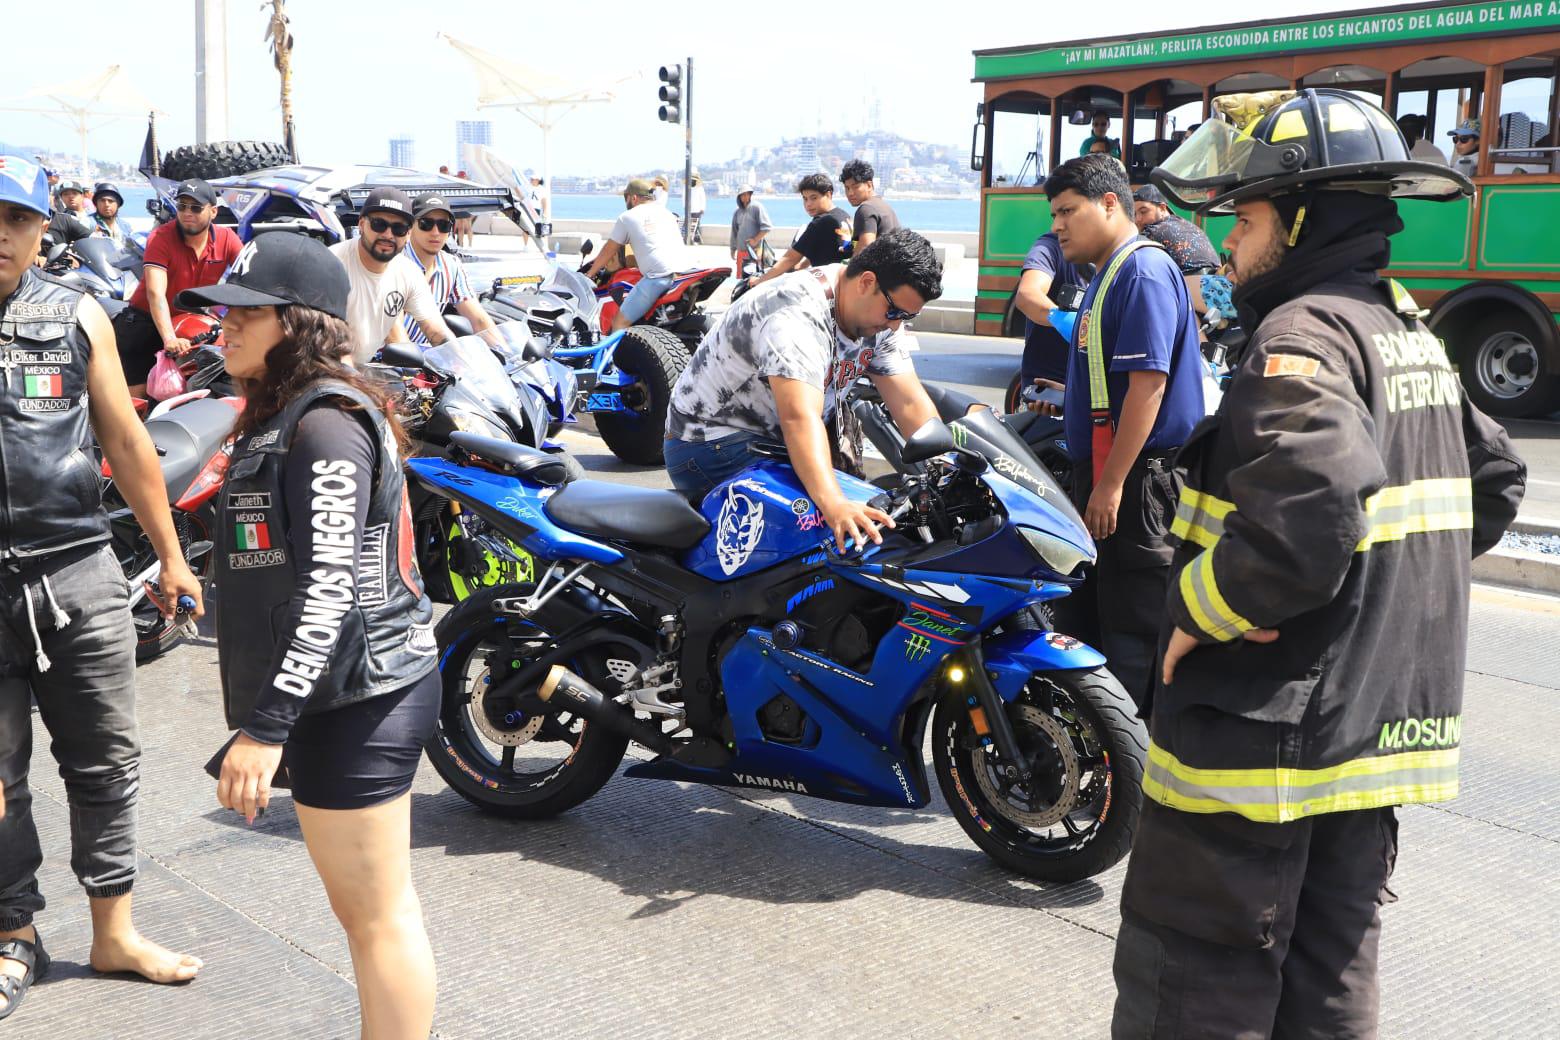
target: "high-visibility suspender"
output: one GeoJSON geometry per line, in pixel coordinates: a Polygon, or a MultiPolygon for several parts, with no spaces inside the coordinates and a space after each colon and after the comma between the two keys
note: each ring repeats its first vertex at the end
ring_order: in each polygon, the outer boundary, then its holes
{"type": "Polygon", "coordinates": [[[1111,418],[1105,363],[1103,355],[1103,306],[1108,292],[1125,260],[1140,248],[1157,245],[1149,240],[1138,239],[1129,243],[1118,251],[1100,277],[1100,283],[1082,329],[1083,345],[1087,356],[1092,430],[1091,443],[1093,481],[1098,484],[1114,440],[1114,425],[1111,418]]]}

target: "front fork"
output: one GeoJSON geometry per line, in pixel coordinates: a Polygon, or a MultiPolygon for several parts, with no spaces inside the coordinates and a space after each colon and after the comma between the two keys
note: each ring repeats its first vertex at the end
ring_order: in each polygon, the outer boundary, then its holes
{"type": "Polygon", "coordinates": [[[974,732],[983,745],[995,745],[999,760],[998,767],[1010,783],[1027,784],[1032,776],[1032,771],[1018,744],[1016,734],[1006,713],[1004,704],[987,671],[979,642],[972,642],[953,658],[945,674],[949,682],[964,698],[974,732]]]}

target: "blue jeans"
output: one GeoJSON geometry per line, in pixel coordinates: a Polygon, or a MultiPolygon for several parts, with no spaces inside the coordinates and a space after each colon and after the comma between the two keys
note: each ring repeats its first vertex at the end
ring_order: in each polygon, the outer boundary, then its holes
{"type": "Polygon", "coordinates": [[[620,306],[620,312],[630,325],[637,322],[647,314],[659,298],[667,292],[676,282],[674,274],[663,277],[642,277],[627,295],[620,306]]]}
{"type": "Polygon", "coordinates": [[[713,488],[734,476],[751,464],[757,456],[749,449],[751,445],[762,438],[758,434],[737,433],[707,441],[693,442],[667,438],[664,445],[664,458],[669,477],[675,488],[697,506],[713,488]]]}

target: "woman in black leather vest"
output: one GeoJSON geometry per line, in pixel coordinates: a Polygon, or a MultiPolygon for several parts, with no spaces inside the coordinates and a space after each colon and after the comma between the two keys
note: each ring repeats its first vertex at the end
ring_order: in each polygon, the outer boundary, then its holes
{"type": "Polygon", "coordinates": [[[302,235],[270,233],[252,240],[234,262],[227,284],[182,292],[179,305],[213,304],[229,307],[224,323],[227,371],[243,384],[247,404],[238,423],[217,524],[217,634],[228,723],[240,731],[220,755],[219,802],[252,820],[267,804],[280,770],[289,784],[306,845],[349,940],[366,1038],[424,1038],[431,1028],[435,993],[434,962],[410,874],[410,789],[424,744],[434,730],[440,698],[429,603],[411,555],[400,455],[401,433],[383,393],[342,363],[352,353],[346,272],[322,245],[302,235]]]}

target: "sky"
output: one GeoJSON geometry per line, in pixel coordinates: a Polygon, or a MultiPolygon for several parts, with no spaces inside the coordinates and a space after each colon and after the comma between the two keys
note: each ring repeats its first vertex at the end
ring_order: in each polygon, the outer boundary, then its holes
{"type": "MultiPolygon", "coordinates": [[[[613,102],[583,106],[561,120],[550,136],[553,174],[595,175],[682,168],[683,129],[657,121],[657,66],[692,57],[695,160],[718,161],[795,135],[867,129],[871,98],[880,99],[883,129],[926,142],[967,145],[980,88],[971,82],[973,50],[1083,38],[1128,38],[1151,32],[1250,20],[1254,9],[1244,0],[1205,0],[1194,6],[1128,0],[1103,7],[1119,20],[1111,26],[1082,26],[1049,18],[1046,13],[1084,8],[1022,0],[902,1],[861,10],[861,32],[841,20],[819,22],[814,9],[785,4],[770,15],[751,5],[649,4],[650,16],[627,17],[620,3],[494,3],[490,0],[291,0],[295,108],[300,159],[318,165],[384,162],[392,136],[414,136],[418,167],[454,163],[454,121],[491,118],[497,152],[519,167],[541,166],[541,133],[514,110],[477,111],[475,80],[465,59],[438,36],[441,32],[574,83],[619,81],[613,102]]],[[[67,8],[8,2],[2,20],[8,42],[0,105],[37,103],[20,99],[34,89],[98,73],[115,63],[160,110],[157,133],[163,150],[195,141],[194,0],[78,0],[67,8]]],[[[264,36],[271,6],[255,0],[227,0],[229,139],[281,139],[278,80],[264,36]]],[[[0,140],[77,151],[76,131],[41,115],[0,111],[0,140]]],[[[147,128],[143,117],[115,120],[91,132],[89,154],[134,163],[147,128]]],[[[1260,14],[1270,17],[1361,9],[1363,2],[1284,0],[1260,14]]]]}

